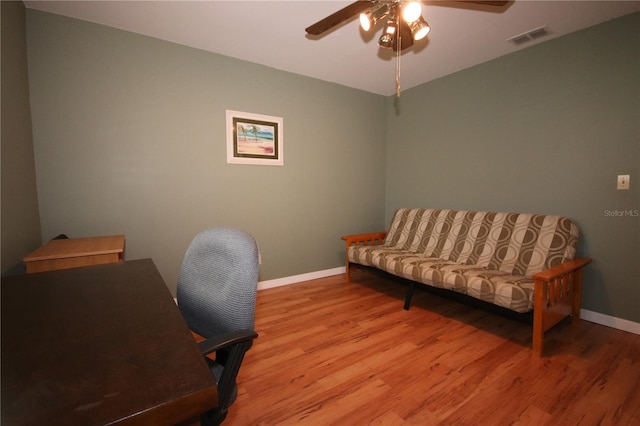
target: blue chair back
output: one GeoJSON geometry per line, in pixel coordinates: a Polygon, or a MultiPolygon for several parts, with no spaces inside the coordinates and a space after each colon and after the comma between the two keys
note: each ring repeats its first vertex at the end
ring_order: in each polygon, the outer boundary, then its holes
{"type": "Polygon", "coordinates": [[[254,328],[256,296],[259,266],[257,244],[253,237],[244,231],[234,228],[219,227],[205,230],[197,235],[188,248],[183,261],[177,288],[177,298],[180,309],[189,327],[198,334],[206,338],[232,331],[254,328]]]}

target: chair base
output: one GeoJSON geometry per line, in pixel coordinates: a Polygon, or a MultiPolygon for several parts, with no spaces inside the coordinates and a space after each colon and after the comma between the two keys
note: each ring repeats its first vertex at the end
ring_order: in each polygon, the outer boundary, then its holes
{"type": "Polygon", "coordinates": [[[222,411],[215,409],[205,413],[201,416],[200,421],[201,426],[215,426],[219,425],[226,419],[227,415],[227,410],[222,411]]]}

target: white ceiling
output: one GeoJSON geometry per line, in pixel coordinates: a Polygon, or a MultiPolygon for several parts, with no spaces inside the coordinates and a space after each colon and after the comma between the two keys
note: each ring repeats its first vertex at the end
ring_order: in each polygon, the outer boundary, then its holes
{"type": "MultiPolygon", "coordinates": [[[[133,32],[315,78],[383,95],[395,94],[395,77],[396,63],[391,51],[380,49],[377,45],[380,27],[373,36],[360,31],[357,19],[353,19],[335,30],[315,39],[306,35],[305,28],[353,1],[292,0],[288,1],[260,0],[216,1],[24,1],[26,7],[81,19],[133,32]]],[[[477,7],[457,7],[451,2],[424,0],[423,16],[433,28],[426,41],[417,42],[413,47],[404,51],[401,60],[401,85],[403,90],[541,42],[640,10],[640,1],[515,0],[502,12],[479,11],[477,7]],[[516,47],[506,40],[511,37],[547,24],[551,35],[516,47]]]]}

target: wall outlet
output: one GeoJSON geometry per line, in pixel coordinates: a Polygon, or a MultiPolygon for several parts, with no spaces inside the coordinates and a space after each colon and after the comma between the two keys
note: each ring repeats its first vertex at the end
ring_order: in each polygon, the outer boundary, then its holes
{"type": "Polygon", "coordinates": [[[620,190],[628,190],[629,188],[630,175],[618,175],[617,185],[617,189],[620,190]]]}

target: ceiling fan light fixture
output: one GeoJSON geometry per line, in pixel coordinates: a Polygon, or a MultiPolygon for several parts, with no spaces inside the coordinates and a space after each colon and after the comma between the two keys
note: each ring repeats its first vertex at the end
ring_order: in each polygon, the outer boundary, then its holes
{"type": "Polygon", "coordinates": [[[427,36],[431,29],[428,23],[422,17],[410,24],[410,27],[413,39],[416,41],[420,40],[427,36]]]}
{"type": "Polygon", "coordinates": [[[388,4],[386,3],[374,10],[371,10],[366,13],[361,13],[359,17],[361,27],[364,31],[368,31],[372,28],[383,18],[388,14],[390,9],[388,4]]]}
{"type": "Polygon", "coordinates": [[[396,22],[393,20],[388,20],[388,21],[385,26],[383,31],[383,35],[386,34],[390,35],[394,35],[396,31],[396,22]]]}
{"type": "Polygon", "coordinates": [[[397,22],[397,10],[393,9],[384,27],[382,34],[379,39],[378,43],[379,47],[392,49],[396,42],[396,32],[399,22],[397,22]]]}
{"type": "MultiPolygon", "coordinates": [[[[400,73],[402,52],[412,47],[415,41],[425,38],[430,32],[430,25],[423,19],[421,1],[432,2],[425,0],[357,0],[305,29],[308,34],[317,36],[339,26],[359,15],[361,30],[370,31],[380,20],[386,20],[383,32],[378,41],[378,45],[382,48],[392,49],[396,56],[396,94],[400,97],[400,73]]],[[[500,7],[504,11],[513,0],[450,0],[465,3],[483,4],[489,6],[500,7]]],[[[533,38],[540,37],[547,33],[534,31],[527,36],[533,38]]]]}
{"type": "Polygon", "coordinates": [[[378,44],[380,47],[389,49],[393,48],[394,42],[395,42],[395,38],[393,34],[391,32],[391,34],[384,32],[379,39],[378,44]]]}
{"type": "Polygon", "coordinates": [[[411,1],[403,6],[402,15],[404,21],[410,24],[416,21],[421,17],[422,11],[422,7],[419,1],[411,1]]]}
{"type": "Polygon", "coordinates": [[[364,31],[368,31],[371,27],[371,22],[370,15],[367,13],[361,13],[359,16],[360,25],[361,27],[364,31]]]}

